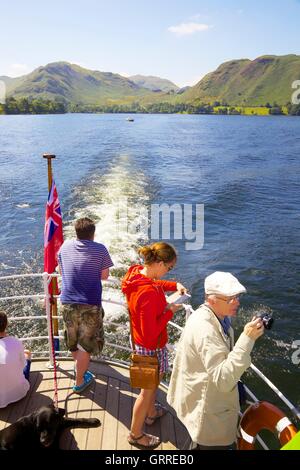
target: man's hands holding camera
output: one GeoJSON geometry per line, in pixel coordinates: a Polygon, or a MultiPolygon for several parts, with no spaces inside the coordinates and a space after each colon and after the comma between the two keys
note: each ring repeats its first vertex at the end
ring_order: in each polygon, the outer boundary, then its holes
{"type": "Polygon", "coordinates": [[[254,341],[264,334],[264,327],[262,319],[258,317],[254,316],[251,321],[247,323],[244,327],[244,333],[254,341]]]}

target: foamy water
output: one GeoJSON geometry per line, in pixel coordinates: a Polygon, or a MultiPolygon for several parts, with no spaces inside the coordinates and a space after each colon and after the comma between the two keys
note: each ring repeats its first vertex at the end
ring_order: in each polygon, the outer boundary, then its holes
{"type": "MultiPolygon", "coordinates": [[[[76,193],[76,198],[80,198],[81,208],[72,211],[72,218],[64,228],[65,239],[75,237],[73,225],[75,219],[88,215],[96,221],[95,241],[104,244],[107,248],[112,258],[114,265],[111,269],[110,279],[117,281],[115,288],[104,286],[102,298],[120,302],[126,302],[120,290],[120,279],[131,264],[138,261],[137,249],[140,243],[146,243],[147,239],[143,236],[144,232],[140,229],[149,222],[144,209],[149,205],[149,196],[146,191],[147,183],[146,179],[142,173],[137,174],[132,172],[127,155],[121,155],[104,175],[93,175],[85,184],[85,189],[80,188],[76,193]]],[[[105,303],[105,311],[108,319],[115,320],[128,310],[112,304],[105,303]]]]}
{"type": "MultiPolygon", "coordinates": [[[[41,153],[48,151],[57,155],[53,168],[64,219],[66,238],[74,237],[72,223],[78,216],[94,217],[97,225],[96,239],[107,246],[115,264],[112,276],[119,280],[129,265],[137,260],[136,247],[147,241],[133,228],[146,223],[140,208],[155,204],[204,204],[204,247],[200,250],[186,251],[185,240],[170,240],[179,252],[176,268],[168,275],[181,281],[191,290],[193,307],[197,308],[203,299],[203,283],[205,276],[217,270],[230,271],[248,288],[234,324],[237,335],[254,313],[267,310],[273,313],[275,320],[273,329],[260,338],[253,351],[253,362],[261,369],[294,401],[299,403],[299,392],[296,386],[300,367],[292,362],[293,346],[299,339],[299,259],[299,194],[299,142],[300,118],[224,116],[136,115],[134,125],[129,126],[122,115],[65,115],[61,116],[0,116],[1,147],[0,152],[0,270],[2,275],[43,270],[43,235],[45,204],[47,197],[47,168],[41,153]],[[118,219],[118,230],[112,230],[118,219]],[[124,228],[131,224],[132,231],[124,228]]],[[[14,286],[1,288],[8,294],[42,290],[40,286],[17,282],[14,286]]],[[[112,306],[107,309],[107,317],[128,321],[123,309],[112,306]]],[[[8,313],[41,313],[37,307],[7,306],[8,313]]],[[[120,290],[104,286],[103,297],[121,298],[120,290]]],[[[36,328],[29,329],[21,322],[22,335],[36,333],[36,328]]]]}

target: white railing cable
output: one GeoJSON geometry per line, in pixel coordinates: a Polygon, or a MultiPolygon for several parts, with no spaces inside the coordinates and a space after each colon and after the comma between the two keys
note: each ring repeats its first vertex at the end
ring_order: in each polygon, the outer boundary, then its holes
{"type": "Polygon", "coordinates": [[[179,329],[177,330],[182,331],[183,329],[184,328],[180,326],[171,321],[169,321],[168,324],[176,329],[179,329]]]}
{"type": "Polygon", "coordinates": [[[252,371],[253,369],[257,375],[270,387],[273,391],[288,407],[295,416],[300,420],[300,412],[283,394],[263,373],[255,366],[251,363],[250,367],[251,367],[252,371]]]}
{"type": "Polygon", "coordinates": [[[243,383],[243,385],[247,394],[249,395],[254,402],[258,402],[259,400],[247,386],[243,383]]]}
{"type": "Polygon", "coordinates": [[[26,274],[14,275],[4,276],[0,277],[0,281],[5,280],[9,280],[21,278],[34,277],[42,277],[43,275],[43,273],[29,273],[31,274],[26,274]]]}
{"type": "Polygon", "coordinates": [[[107,299],[103,298],[102,301],[108,303],[114,304],[115,305],[126,306],[126,303],[124,302],[116,301],[109,299],[107,299]]]}
{"type": "MultiPolygon", "coordinates": [[[[49,321],[51,321],[51,317],[50,300],[48,290],[48,285],[52,277],[58,277],[60,274],[53,273],[49,275],[46,273],[30,273],[32,274],[14,275],[0,277],[0,280],[8,280],[33,277],[43,277],[44,294],[27,295],[3,297],[0,297],[0,301],[5,300],[16,300],[33,298],[34,299],[45,299],[46,316],[33,316],[11,317],[11,320],[43,319],[47,319],[48,337],[37,337],[23,338],[28,341],[35,339],[50,339],[50,332],[49,321]]],[[[267,377],[255,366],[251,364],[252,369],[272,390],[288,407],[295,416],[300,420],[300,412],[267,377]]],[[[110,303],[115,305],[126,306],[126,303],[109,299],[103,299],[103,302],[110,303]]],[[[193,310],[190,305],[182,304],[186,312],[186,320],[193,310]]],[[[170,321],[169,324],[174,328],[180,331],[184,328],[170,321]]],[[[253,393],[247,388],[247,392],[250,397],[256,401],[258,400],[253,393]]],[[[117,284],[117,279],[109,279],[104,282],[115,284],[117,284]]],[[[49,341],[49,353],[50,363],[52,363],[51,354],[51,346],[49,341]]],[[[110,323],[113,325],[119,326],[121,325],[105,320],[105,323],[110,323]]],[[[130,351],[131,349],[120,346],[118,348],[130,351]]],[[[110,343],[106,343],[110,346],[117,346],[110,343]]],[[[54,318],[58,318],[56,315],[54,318]]]]}
{"type": "Polygon", "coordinates": [[[12,296],[2,297],[1,296],[0,301],[15,300],[30,299],[30,298],[34,299],[37,298],[42,299],[46,296],[43,294],[30,294],[32,295],[28,295],[12,296]]]}
{"type": "Polygon", "coordinates": [[[131,348],[126,347],[114,344],[114,343],[105,342],[105,345],[108,346],[115,347],[115,348],[127,351],[132,352],[131,348]]]}

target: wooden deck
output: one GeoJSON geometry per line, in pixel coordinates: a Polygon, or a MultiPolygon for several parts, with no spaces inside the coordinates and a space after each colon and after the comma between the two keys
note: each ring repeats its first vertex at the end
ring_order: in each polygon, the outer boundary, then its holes
{"type": "MultiPolygon", "coordinates": [[[[101,420],[102,425],[98,428],[65,430],[61,438],[60,445],[62,449],[83,450],[138,450],[127,443],[127,436],[129,431],[133,404],[138,391],[130,388],[127,368],[122,366],[98,361],[91,361],[90,369],[96,376],[96,381],[80,395],[72,393],[73,377],[73,360],[60,360],[58,371],[58,389],[59,407],[65,408],[69,417],[95,417],[101,420]]],[[[46,367],[46,360],[32,361],[30,379],[31,387],[25,398],[0,410],[0,430],[14,422],[20,417],[28,414],[43,405],[51,403],[54,395],[53,384],[53,372],[46,367]]],[[[168,408],[169,412],[150,427],[145,427],[146,431],[161,438],[162,444],[156,450],[187,449],[190,441],[186,429],[176,417],[173,410],[166,404],[166,391],[162,385],[158,392],[157,399],[160,403],[168,408]]]]}

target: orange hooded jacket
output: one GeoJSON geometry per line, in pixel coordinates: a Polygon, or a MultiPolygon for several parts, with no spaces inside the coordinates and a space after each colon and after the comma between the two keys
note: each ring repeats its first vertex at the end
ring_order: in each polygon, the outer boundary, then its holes
{"type": "Polygon", "coordinates": [[[167,303],[164,292],[167,291],[176,291],[177,287],[177,283],[172,281],[154,280],[147,277],[139,272],[144,268],[140,265],[135,265],[130,267],[122,281],[122,291],[126,296],[131,317],[134,342],[138,345],[148,349],[163,348],[167,342],[167,323],[172,318],[173,312],[167,308],[167,303]]]}

